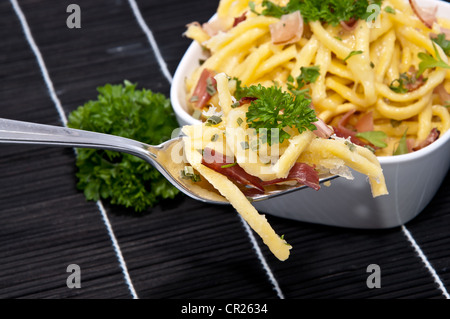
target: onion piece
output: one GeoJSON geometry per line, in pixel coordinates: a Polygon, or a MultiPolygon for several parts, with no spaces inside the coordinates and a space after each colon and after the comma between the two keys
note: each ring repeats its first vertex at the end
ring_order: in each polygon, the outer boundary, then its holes
{"type": "Polygon", "coordinates": [[[444,104],[450,103],[450,93],[447,92],[445,88],[444,83],[440,83],[434,90],[434,92],[438,94],[441,101],[441,104],[446,105],[444,104]]]}
{"type": "Polygon", "coordinates": [[[438,7],[436,6],[433,8],[423,8],[418,5],[416,1],[417,0],[409,0],[409,2],[414,12],[417,16],[425,25],[427,27],[432,30],[433,23],[436,22],[436,15],[438,7]]]}
{"type": "Polygon", "coordinates": [[[289,44],[298,42],[301,38],[303,34],[304,24],[303,19],[299,11],[295,11],[295,12],[281,16],[280,21],[269,26],[271,35],[272,43],[277,45],[280,44],[289,44]]]}
{"type": "Polygon", "coordinates": [[[356,28],[358,19],[353,18],[348,19],[350,20],[344,21],[340,21],[340,24],[344,30],[348,31],[352,31],[356,28]]]}
{"type": "Polygon", "coordinates": [[[328,139],[330,136],[334,134],[334,132],[333,128],[327,125],[324,121],[319,118],[317,119],[319,120],[313,123],[316,127],[317,129],[313,131],[314,134],[319,137],[328,139]]]}
{"type": "Polygon", "coordinates": [[[222,20],[219,19],[215,19],[215,20],[204,23],[202,25],[203,30],[211,37],[212,37],[216,35],[220,32],[223,31],[221,32],[225,31],[224,25],[222,20]]]}

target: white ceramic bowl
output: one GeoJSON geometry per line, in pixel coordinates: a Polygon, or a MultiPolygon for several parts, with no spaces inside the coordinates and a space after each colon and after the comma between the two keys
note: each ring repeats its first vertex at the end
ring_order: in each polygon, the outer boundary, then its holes
{"type": "MultiPolygon", "coordinates": [[[[323,186],[318,192],[309,188],[277,197],[261,202],[254,202],[255,207],[261,212],[288,219],[334,226],[367,229],[391,228],[404,224],[418,215],[431,200],[439,188],[450,167],[450,130],[439,139],[428,147],[413,153],[398,156],[378,157],[384,172],[389,195],[373,198],[365,175],[353,171],[354,180],[339,178],[333,180],[330,187],[323,186]]],[[[201,47],[194,41],[187,50],[176,71],[171,89],[171,101],[180,126],[200,123],[188,114],[185,109],[185,94],[184,81],[198,66],[199,59],[203,58],[201,47]]],[[[438,16],[450,17],[450,4],[443,1],[423,0],[418,2],[425,5],[439,4],[438,16]]]]}

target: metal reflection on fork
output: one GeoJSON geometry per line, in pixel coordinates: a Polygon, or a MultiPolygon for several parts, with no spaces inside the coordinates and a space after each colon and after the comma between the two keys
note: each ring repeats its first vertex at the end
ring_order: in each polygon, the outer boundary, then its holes
{"type": "MultiPolygon", "coordinates": [[[[154,167],[172,184],[182,192],[192,198],[204,202],[214,204],[230,204],[226,199],[213,190],[207,191],[202,187],[181,178],[180,171],[184,167],[185,163],[179,163],[178,168],[171,159],[170,154],[173,147],[182,147],[182,142],[183,134],[178,136],[158,145],[151,145],[131,139],[113,135],[70,128],[57,126],[33,123],[7,119],[0,119],[0,143],[15,144],[30,144],[61,147],[85,148],[100,149],[127,153],[138,157],[148,162],[154,167]]],[[[247,195],[250,201],[260,201],[265,200],[288,193],[307,188],[305,185],[284,185],[280,187],[262,194],[247,195]]],[[[320,183],[336,178],[338,176],[334,175],[325,177],[320,179],[320,183]]]]}

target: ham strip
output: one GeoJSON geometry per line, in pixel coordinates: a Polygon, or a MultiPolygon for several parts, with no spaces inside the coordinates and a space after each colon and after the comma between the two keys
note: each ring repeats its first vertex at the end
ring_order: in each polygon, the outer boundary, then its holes
{"type": "Polygon", "coordinates": [[[277,184],[289,181],[296,181],[300,184],[303,184],[316,190],[320,190],[319,177],[317,171],[310,165],[303,163],[295,163],[286,178],[282,178],[264,181],[257,177],[249,174],[241,167],[236,163],[234,163],[234,158],[226,156],[212,149],[206,148],[203,153],[202,164],[213,170],[226,176],[231,180],[242,186],[252,188],[251,193],[264,193],[265,191],[264,186],[276,185],[277,184]]]}
{"type": "Polygon", "coordinates": [[[196,108],[202,109],[208,102],[212,96],[208,91],[208,85],[211,85],[215,91],[217,83],[214,77],[215,75],[213,71],[206,69],[204,69],[201,74],[190,100],[196,108]]]}
{"type": "Polygon", "coordinates": [[[266,186],[294,180],[298,182],[299,184],[303,184],[315,190],[320,190],[319,177],[317,171],[311,166],[307,164],[298,162],[294,164],[294,165],[286,178],[281,178],[268,181],[262,181],[262,185],[266,186]]]}
{"type": "Polygon", "coordinates": [[[265,191],[263,187],[259,178],[249,174],[241,167],[237,164],[233,165],[234,161],[234,158],[226,156],[212,149],[206,148],[203,153],[202,164],[228,177],[233,181],[243,186],[249,186],[263,193],[265,191]]]}
{"type": "Polygon", "coordinates": [[[430,132],[426,139],[423,141],[417,146],[413,148],[413,151],[416,151],[421,149],[431,144],[439,138],[440,134],[439,130],[438,130],[435,128],[433,128],[430,132]]]}

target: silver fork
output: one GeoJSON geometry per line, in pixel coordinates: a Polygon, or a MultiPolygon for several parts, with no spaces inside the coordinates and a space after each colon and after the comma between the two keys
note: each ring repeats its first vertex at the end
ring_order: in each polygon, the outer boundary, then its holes
{"type": "MultiPolygon", "coordinates": [[[[0,119],[0,143],[15,144],[31,144],[60,147],[68,147],[100,149],[127,153],[138,157],[146,161],[152,165],[172,184],[182,192],[192,198],[204,202],[214,204],[229,204],[229,202],[210,187],[204,184],[198,184],[182,178],[180,172],[186,164],[181,161],[173,162],[170,154],[173,147],[180,147],[182,142],[182,135],[178,136],[158,145],[150,145],[135,140],[113,135],[82,130],[50,125],[32,123],[7,119],[0,119]]],[[[300,185],[284,185],[263,194],[248,195],[249,200],[254,201],[259,201],[264,200],[287,193],[306,188],[308,186],[300,185]]],[[[324,182],[332,179],[338,176],[328,176],[321,179],[320,182],[324,182]]]]}

